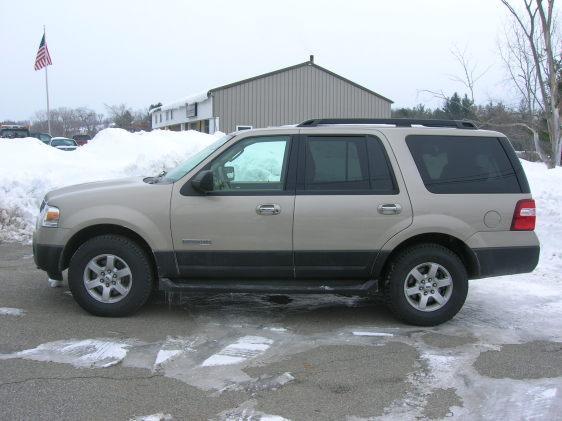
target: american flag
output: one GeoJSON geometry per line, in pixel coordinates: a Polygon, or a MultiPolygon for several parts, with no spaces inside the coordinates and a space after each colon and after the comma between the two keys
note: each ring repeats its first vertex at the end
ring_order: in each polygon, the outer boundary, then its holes
{"type": "Polygon", "coordinates": [[[53,65],[51,59],[45,39],[45,34],[44,34],[41,41],[36,57],[34,68],[35,70],[39,70],[49,65],[53,65]]]}

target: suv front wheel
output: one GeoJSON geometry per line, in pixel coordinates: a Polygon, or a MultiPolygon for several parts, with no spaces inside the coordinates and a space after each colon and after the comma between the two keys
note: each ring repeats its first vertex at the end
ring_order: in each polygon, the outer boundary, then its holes
{"type": "Polygon", "coordinates": [[[421,244],[409,248],[399,253],[393,260],[385,280],[385,299],[391,310],[398,318],[410,324],[422,326],[434,326],[449,320],[457,314],[464,304],[468,291],[468,282],[467,271],[459,257],[449,249],[437,244],[421,244]]]}
{"type": "Polygon", "coordinates": [[[154,279],[152,267],[149,258],[144,250],[135,242],[126,237],[117,235],[102,235],[91,239],[82,244],[72,256],[69,267],[68,280],[70,289],[75,299],[82,308],[95,315],[102,316],[125,316],[134,313],[147,301],[151,292],[154,279]]]}

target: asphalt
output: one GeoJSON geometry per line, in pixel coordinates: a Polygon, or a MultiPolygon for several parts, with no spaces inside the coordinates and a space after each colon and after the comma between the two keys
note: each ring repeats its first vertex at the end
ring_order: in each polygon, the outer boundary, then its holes
{"type": "Polygon", "coordinates": [[[30,246],[0,243],[0,418],[13,420],[48,419],[127,420],[154,414],[169,419],[203,420],[212,419],[257,420],[268,415],[294,420],[389,419],[494,418],[503,414],[523,414],[514,403],[522,394],[534,397],[525,401],[525,411],[539,419],[552,419],[562,411],[562,344],[550,335],[531,334],[532,328],[508,332],[496,322],[503,309],[487,309],[477,293],[470,296],[466,307],[456,320],[436,328],[413,328],[396,321],[386,309],[370,299],[322,295],[285,297],[253,294],[228,294],[189,296],[156,294],[138,314],[127,318],[98,318],[85,313],[74,301],[65,282],[61,288],[49,288],[45,274],[34,267],[30,246]],[[212,358],[239,358],[224,365],[212,365],[212,358]],[[2,308],[23,309],[23,315],[1,313],[2,308]],[[169,359],[157,362],[167,354],[169,359]]]}

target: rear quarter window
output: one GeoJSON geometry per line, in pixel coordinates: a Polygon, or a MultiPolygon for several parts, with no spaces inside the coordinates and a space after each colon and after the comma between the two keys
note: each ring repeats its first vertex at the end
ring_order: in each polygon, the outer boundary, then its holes
{"type": "Polygon", "coordinates": [[[522,192],[516,171],[500,140],[494,137],[410,135],[406,137],[406,141],[425,186],[430,192],[440,194],[518,193],[522,192]]]}

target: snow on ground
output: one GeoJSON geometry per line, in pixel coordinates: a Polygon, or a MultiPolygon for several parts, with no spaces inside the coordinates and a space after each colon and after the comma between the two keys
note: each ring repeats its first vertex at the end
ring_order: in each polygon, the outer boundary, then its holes
{"type": "Polygon", "coordinates": [[[17,308],[4,307],[0,307],[0,316],[23,316],[25,313],[25,311],[21,309],[17,308]]]}
{"type": "Polygon", "coordinates": [[[37,361],[46,361],[71,364],[76,367],[99,368],[106,368],[117,364],[124,359],[131,344],[127,342],[116,342],[104,339],[86,339],[84,340],[78,340],[58,341],[42,344],[34,348],[25,350],[12,354],[0,354],[0,360],[4,359],[19,358],[37,361]]]}
{"type": "Polygon", "coordinates": [[[205,360],[202,364],[203,367],[208,366],[213,366],[237,364],[246,360],[254,357],[266,351],[273,342],[273,340],[266,338],[255,336],[245,336],[230,344],[217,353],[205,360]]]}
{"type": "Polygon", "coordinates": [[[131,421],[172,421],[173,417],[169,414],[159,413],[154,414],[136,417],[131,421]]]}
{"type": "Polygon", "coordinates": [[[355,336],[365,336],[369,337],[370,336],[375,337],[379,336],[380,337],[390,337],[394,336],[393,334],[389,333],[376,332],[360,331],[355,331],[351,333],[355,336]]]}
{"type": "Polygon", "coordinates": [[[71,152],[62,151],[44,144],[35,138],[15,139],[1,139],[0,144],[0,241],[29,241],[39,209],[40,202],[48,191],[68,185],[129,176],[149,176],[174,167],[211,143],[223,133],[210,135],[192,131],[177,132],[156,130],[151,132],[130,133],[121,129],[105,129],[97,134],[88,144],[71,152]]]}
{"type": "Polygon", "coordinates": [[[543,164],[530,162],[522,160],[524,169],[530,184],[532,194],[536,202],[537,208],[537,224],[536,231],[541,243],[541,257],[537,271],[542,275],[562,272],[562,250],[559,245],[562,244],[562,167],[558,167],[554,169],[548,170],[543,164]]]}

